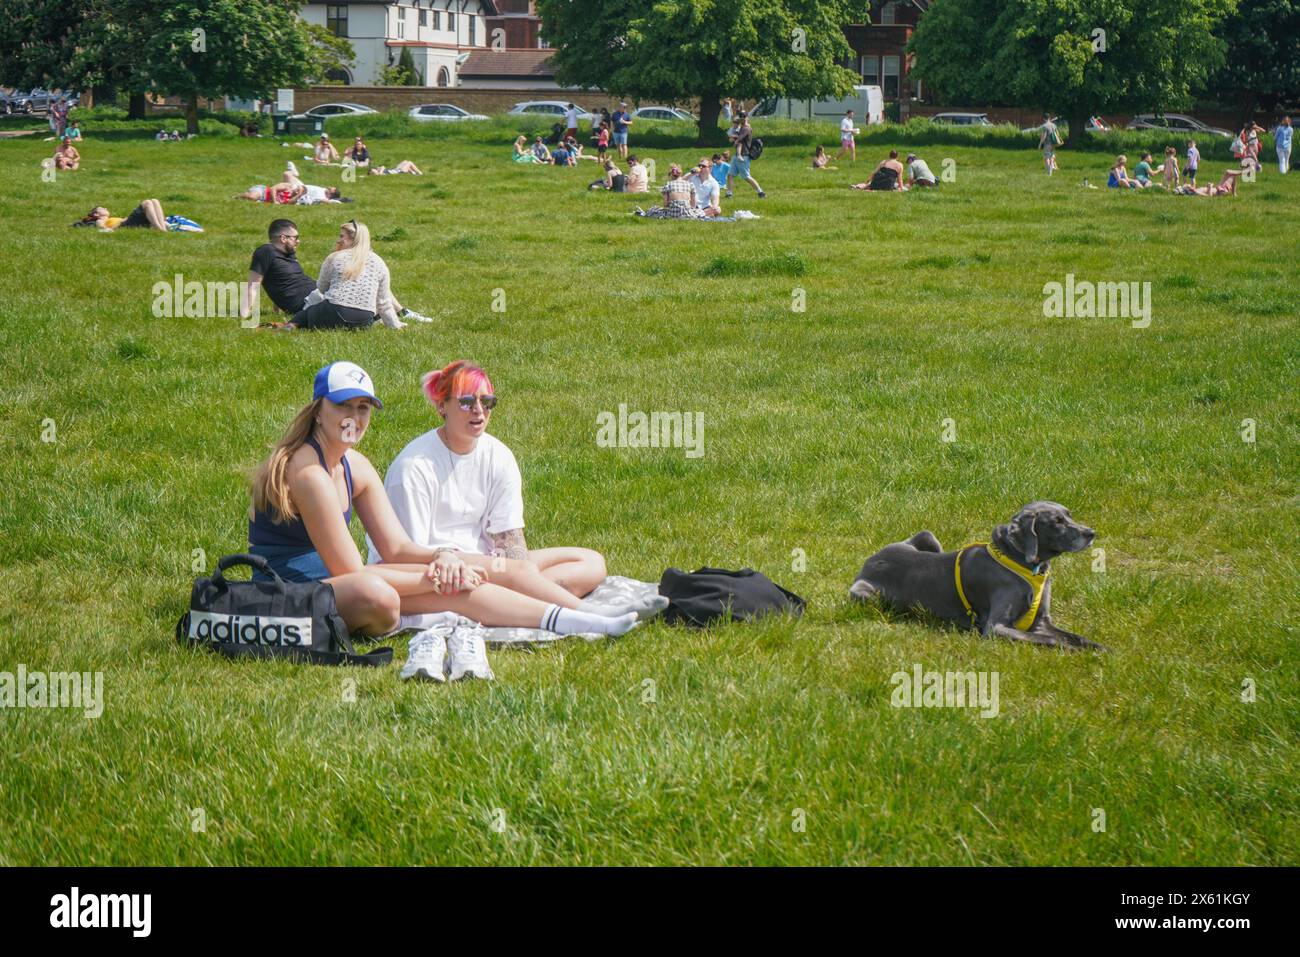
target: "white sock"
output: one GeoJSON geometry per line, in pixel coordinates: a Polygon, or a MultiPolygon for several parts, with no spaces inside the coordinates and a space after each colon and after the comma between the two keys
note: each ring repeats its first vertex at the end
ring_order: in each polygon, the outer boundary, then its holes
{"type": "Polygon", "coordinates": [[[585,600],[580,602],[578,611],[609,617],[618,617],[630,613],[635,613],[639,620],[645,620],[653,617],[663,611],[669,604],[669,599],[663,595],[653,594],[644,598],[621,604],[611,605],[604,605],[585,600]]]}
{"type": "Polygon", "coordinates": [[[612,635],[622,635],[638,624],[638,618],[634,612],[618,617],[610,617],[562,607],[558,605],[552,604],[546,607],[538,627],[564,635],[584,633],[594,633],[612,635]]]}

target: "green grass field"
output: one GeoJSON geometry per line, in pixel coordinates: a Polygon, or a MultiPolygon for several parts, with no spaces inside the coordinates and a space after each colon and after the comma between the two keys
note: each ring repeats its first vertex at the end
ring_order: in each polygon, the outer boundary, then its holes
{"type": "MultiPolygon", "coordinates": [[[[1297,665],[1297,209],[1300,175],[1281,178],[1272,164],[1234,200],[1081,189],[1082,178],[1105,184],[1106,153],[1062,151],[1055,178],[1026,147],[934,143],[919,150],[937,173],[952,158],[957,180],[932,193],[851,193],[890,145],[890,131],[874,131],[854,170],[810,171],[811,135],[779,126],[754,169],[769,198],[739,184],[733,203],[763,218],[734,224],[655,222],[628,215],[638,198],[584,192],[596,169],[529,169],[507,161],[513,129],[503,123],[371,137],[377,161],[416,160],[428,175],[341,183],[354,205],[295,209],[304,264],[313,275],[347,217],[369,223],[400,298],[438,322],[350,335],[252,332],[232,318],[154,318],[154,282],[240,280],[276,209],[227,199],[305,151],[221,135],[162,145],[125,126],[83,144],[83,169],[45,183],[37,166],[51,144],[0,139],[7,274],[0,299],[4,556],[0,564],[0,671],[103,671],[105,711],[93,721],[74,709],[0,710],[0,864],[1300,864],[1300,669],[1297,665]],[[187,602],[197,548],[207,565],[246,546],[247,473],[310,395],[311,374],[334,358],[362,363],[385,401],[360,449],[382,470],[408,440],[436,423],[418,391],[419,373],[462,356],[482,362],[501,396],[492,431],[514,449],[524,473],[528,544],[596,546],[615,573],[656,581],[666,566],[753,566],[809,600],[805,618],[691,631],[654,624],[617,641],[490,653],[498,681],[439,687],[400,684],[396,668],[344,670],[230,661],[177,647],[171,628],[187,602]],[[869,552],[927,527],[949,548],[976,540],[1033,498],[1057,499],[1098,532],[1099,549],[1055,562],[1054,618],[1115,652],[1071,655],[983,640],[848,603],[846,589],[869,552]],[[891,708],[892,674],[913,669],[998,673],[1001,711],[891,708]],[[704,450],[599,448],[595,417],[624,403],[632,410],[704,412],[704,450]],[[1076,279],[1151,283],[1152,320],[1043,317],[1044,285],[1076,279]],[[69,229],[96,202],[123,216],[144,196],[203,224],[204,235],[69,229]]],[[[665,131],[632,146],[665,167],[701,154],[665,131]]],[[[1202,182],[1225,167],[1207,158],[1202,182]]]]}

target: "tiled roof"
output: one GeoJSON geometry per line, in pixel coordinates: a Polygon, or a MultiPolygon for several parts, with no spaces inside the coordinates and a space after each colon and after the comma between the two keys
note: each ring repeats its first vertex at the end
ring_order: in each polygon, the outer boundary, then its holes
{"type": "Polygon", "coordinates": [[[477,50],[470,53],[458,72],[461,77],[511,77],[550,78],[554,77],[554,70],[548,62],[553,50],[477,50]]]}

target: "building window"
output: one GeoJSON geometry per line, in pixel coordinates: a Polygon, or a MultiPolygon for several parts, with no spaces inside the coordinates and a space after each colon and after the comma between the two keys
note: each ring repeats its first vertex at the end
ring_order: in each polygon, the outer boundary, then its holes
{"type": "Polygon", "coordinates": [[[882,60],[883,72],[883,85],[882,90],[884,98],[891,99],[899,98],[899,78],[900,56],[883,56],[882,60]]]}
{"type": "Polygon", "coordinates": [[[421,9],[419,13],[419,25],[422,27],[428,27],[428,11],[421,9]]]}
{"type": "Polygon", "coordinates": [[[894,25],[896,22],[896,3],[892,2],[888,2],[884,4],[881,13],[881,25],[894,25]]]}
{"type": "Polygon", "coordinates": [[[450,74],[447,68],[444,66],[439,69],[437,76],[437,87],[446,87],[450,86],[450,74]]]}
{"type": "Polygon", "coordinates": [[[476,36],[476,24],[477,18],[472,16],[467,16],[468,26],[468,45],[473,46],[477,45],[476,36]]]}
{"type": "Polygon", "coordinates": [[[441,12],[437,10],[433,10],[432,13],[433,17],[432,28],[435,30],[441,30],[441,12]]]}
{"type": "Polygon", "coordinates": [[[326,26],[328,31],[339,37],[348,37],[348,5],[327,5],[326,12],[326,26]]]}
{"type": "Polygon", "coordinates": [[[406,9],[399,7],[397,17],[397,39],[405,39],[406,14],[406,9]]]}
{"type": "Polygon", "coordinates": [[[860,70],[862,77],[862,81],[864,85],[876,86],[880,84],[879,67],[879,57],[875,55],[865,55],[861,57],[860,70]]]}
{"type": "Polygon", "coordinates": [[[447,29],[454,31],[456,28],[456,14],[451,11],[447,11],[447,29]]]}

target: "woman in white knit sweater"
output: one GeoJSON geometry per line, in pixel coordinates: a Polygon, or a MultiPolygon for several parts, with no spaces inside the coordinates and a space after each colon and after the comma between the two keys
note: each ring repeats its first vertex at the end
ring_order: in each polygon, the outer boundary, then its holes
{"type": "Polygon", "coordinates": [[[353,219],[341,226],[335,252],[326,257],[321,266],[317,286],[324,299],[301,310],[287,324],[288,328],[321,329],[341,328],[358,329],[367,327],[382,317],[387,325],[396,314],[390,291],[389,270],[381,257],[371,251],[370,236],[367,226],[353,219]]]}

